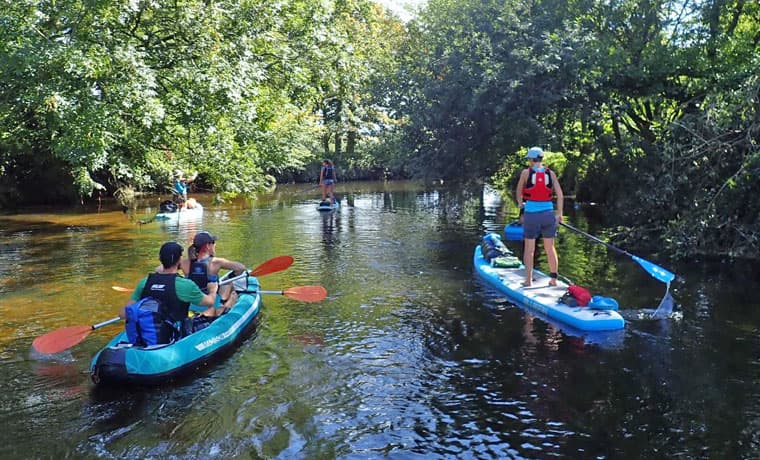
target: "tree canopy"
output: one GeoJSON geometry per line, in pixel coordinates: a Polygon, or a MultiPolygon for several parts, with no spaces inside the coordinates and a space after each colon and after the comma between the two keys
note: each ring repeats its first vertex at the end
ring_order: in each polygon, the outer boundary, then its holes
{"type": "Polygon", "coordinates": [[[678,249],[678,254],[720,253],[760,257],[760,203],[758,192],[760,117],[760,3],[746,0],[431,0],[406,24],[369,0],[200,1],[196,0],[18,0],[7,5],[0,21],[0,206],[101,193],[125,194],[131,190],[163,191],[175,169],[200,172],[201,181],[223,197],[256,192],[275,180],[312,179],[322,157],[334,158],[345,177],[491,178],[497,172],[507,190],[512,186],[525,148],[535,144],[561,154],[563,188],[577,199],[605,204],[608,218],[636,240],[678,249]]]}

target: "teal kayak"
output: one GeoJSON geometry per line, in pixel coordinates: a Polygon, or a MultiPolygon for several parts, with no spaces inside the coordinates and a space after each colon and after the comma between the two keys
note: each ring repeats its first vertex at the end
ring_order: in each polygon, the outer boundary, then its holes
{"type": "Polygon", "coordinates": [[[481,247],[479,244],[474,251],[473,261],[476,272],[491,285],[510,298],[513,302],[534,313],[582,332],[595,331],[611,331],[623,329],[625,324],[624,319],[617,311],[584,307],[570,306],[558,301],[567,291],[569,285],[558,279],[557,286],[548,286],[550,276],[534,269],[534,281],[532,287],[523,287],[521,283],[525,280],[525,266],[518,262],[513,267],[494,267],[483,255],[481,247]]]}
{"type": "MultiPolygon", "coordinates": [[[[237,303],[226,313],[220,316],[207,327],[169,344],[156,345],[149,347],[140,347],[129,344],[125,330],[118,334],[92,358],[90,368],[91,379],[97,384],[138,384],[151,385],[192,372],[198,367],[224,355],[239,344],[253,327],[261,308],[261,295],[257,278],[248,276],[246,292],[240,293],[237,303]]],[[[206,307],[197,307],[201,310],[206,307]]]]}

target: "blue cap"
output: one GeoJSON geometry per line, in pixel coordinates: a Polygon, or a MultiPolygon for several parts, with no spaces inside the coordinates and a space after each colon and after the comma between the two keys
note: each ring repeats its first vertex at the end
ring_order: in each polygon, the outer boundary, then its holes
{"type": "Polygon", "coordinates": [[[526,157],[526,158],[531,159],[540,158],[538,157],[543,157],[543,150],[539,147],[531,147],[528,151],[526,157]]]}

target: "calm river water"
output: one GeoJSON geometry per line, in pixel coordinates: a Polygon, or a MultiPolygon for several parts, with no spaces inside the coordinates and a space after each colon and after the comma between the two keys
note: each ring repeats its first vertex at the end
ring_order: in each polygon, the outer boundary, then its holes
{"type": "MultiPolygon", "coordinates": [[[[638,254],[679,274],[671,290],[682,319],[638,320],[640,311],[656,307],[666,288],[629,259],[563,229],[558,242],[562,274],[598,293],[617,298],[628,321],[624,332],[597,344],[569,335],[516,307],[477,277],[472,268],[472,251],[485,231],[501,231],[515,209],[482,189],[463,190],[401,182],[338,184],[345,206],[334,215],[316,212],[317,189],[287,185],[257,200],[214,205],[211,196],[197,196],[207,209],[201,220],[176,225],[135,223],[113,206],[100,211],[76,209],[0,217],[0,422],[0,458],[278,458],[282,459],[453,458],[760,458],[760,315],[757,272],[752,265],[712,265],[695,260],[681,265],[655,255],[638,254]],[[319,304],[304,304],[279,296],[266,297],[258,329],[231,357],[200,370],[193,378],[156,388],[100,391],[90,382],[87,370],[90,359],[121,326],[100,328],[73,349],[51,359],[30,350],[33,338],[63,326],[95,323],[114,317],[128,295],[111,290],[112,285],[132,286],[157,264],[158,246],[171,238],[186,244],[200,228],[218,235],[217,254],[254,266],[276,255],[293,255],[296,261],[289,270],[260,278],[264,290],[319,283],[328,289],[328,298],[319,304]]],[[[588,224],[583,207],[567,216],[571,223],[603,237],[606,229],[588,224]]],[[[158,197],[143,201],[138,219],[157,212],[158,197]]],[[[543,254],[537,266],[546,268],[543,254]]]]}

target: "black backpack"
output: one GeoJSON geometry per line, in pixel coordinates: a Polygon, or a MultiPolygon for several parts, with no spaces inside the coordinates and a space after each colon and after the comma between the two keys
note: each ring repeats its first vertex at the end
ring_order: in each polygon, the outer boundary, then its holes
{"type": "Polygon", "coordinates": [[[176,212],[178,208],[177,204],[170,200],[165,200],[160,204],[159,208],[160,212],[169,213],[176,212]]]}

